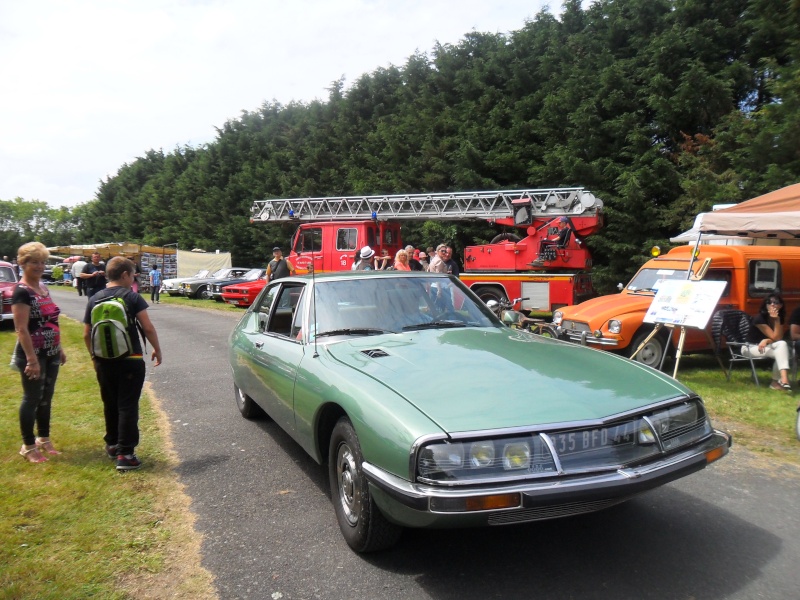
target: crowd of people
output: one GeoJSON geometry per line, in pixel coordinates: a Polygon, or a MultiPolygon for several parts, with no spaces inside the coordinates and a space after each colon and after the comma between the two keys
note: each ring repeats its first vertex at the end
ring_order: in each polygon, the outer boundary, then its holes
{"type": "Polygon", "coordinates": [[[411,244],[397,251],[394,257],[389,256],[387,250],[382,250],[380,257],[370,246],[365,246],[355,253],[351,270],[388,270],[411,271],[422,271],[460,275],[460,267],[458,263],[453,257],[453,248],[446,244],[440,244],[436,249],[429,247],[425,250],[416,249],[411,244]]]}

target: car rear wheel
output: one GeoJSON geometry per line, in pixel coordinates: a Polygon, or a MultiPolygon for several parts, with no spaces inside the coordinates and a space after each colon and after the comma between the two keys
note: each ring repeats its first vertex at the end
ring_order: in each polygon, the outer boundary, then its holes
{"type": "MultiPolygon", "coordinates": [[[[636,361],[659,370],[663,356],[667,349],[667,337],[660,333],[651,338],[642,349],[633,359],[636,361]]],[[[630,357],[648,336],[651,334],[652,330],[639,332],[634,338],[628,350],[628,356],[630,357]]]]}
{"type": "Polygon", "coordinates": [[[329,446],[329,475],[331,494],[335,512],[341,531],[348,545],[356,552],[372,552],[385,549],[394,545],[400,537],[402,529],[385,518],[372,499],[369,488],[361,467],[363,458],[356,433],[349,419],[342,417],[334,427],[329,446]]]}
{"type": "Polygon", "coordinates": [[[262,409],[248,396],[241,390],[238,386],[234,385],[234,392],[236,404],[242,416],[247,419],[253,419],[265,415],[262,409]]]}

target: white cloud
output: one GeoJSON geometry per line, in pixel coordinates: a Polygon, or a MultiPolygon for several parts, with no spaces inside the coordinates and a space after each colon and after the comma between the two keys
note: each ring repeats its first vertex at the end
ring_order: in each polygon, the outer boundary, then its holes
{"type": "Polygon", "coordinates": [[[348,85],[361,75],[392,64],[401,65],[417,50],[428,53],[436,42],[456,43],[469,31],[509,32],[521,28],[547,1],[425,0],[390,1],[386,0],[194,0],[45,0],[0,3],[0,77],[5,91],[0,96],[0,199],[22,198],[43,200],[54,206],[71,205],[91,200],[100,181],[150,149],[209,143],[223,122],[274,99],[282,103],[328,98],[326,88],[344,74],[348,85]]]}

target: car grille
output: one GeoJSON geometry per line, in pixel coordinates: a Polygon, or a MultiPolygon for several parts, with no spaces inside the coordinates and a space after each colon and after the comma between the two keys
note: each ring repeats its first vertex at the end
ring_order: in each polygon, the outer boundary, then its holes
{"type": "Polygon", "coordinates": [[[626,501],[630,496],[615,498],[555,505],[543,506],[497,513],[490,515],[488,519],[488,525],[500,525],[554,519],[598,511],[626,501]]]}
{"type": "Polygon", "coordinates": [[[564,320],[560,326],[565,330],[579,334],[583,332],[590,332],[589,324],[570,320],[564,320]]]}

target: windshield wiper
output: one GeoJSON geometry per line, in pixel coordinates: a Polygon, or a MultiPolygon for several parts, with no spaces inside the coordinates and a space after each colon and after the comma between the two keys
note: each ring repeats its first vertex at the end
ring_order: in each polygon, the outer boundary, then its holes
{"type": "Polygon", "coordinates": [[[320,337],[342,335],[373,335],[391,333],[390,331],[374,328],[345,328],[343,329],[329,330],[317,334],[316,337],[320,337]]]}
{"type": "Polygon", "coordinates": [[[436,321],[405,326],[401,329],[404,331],[437,328],[452,328],[465,327],[468,325],[462,321],[443,320],[439,321],[436,321]]]}

